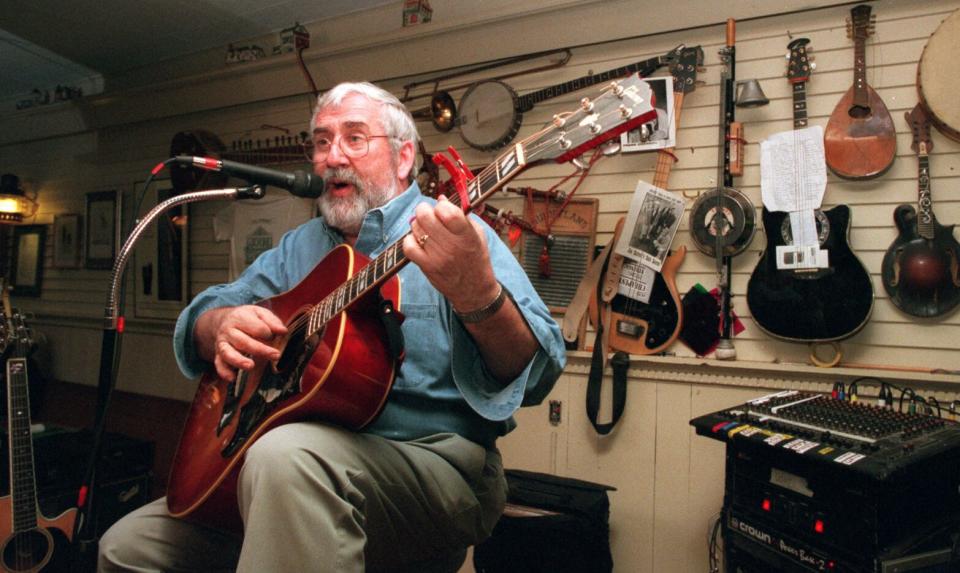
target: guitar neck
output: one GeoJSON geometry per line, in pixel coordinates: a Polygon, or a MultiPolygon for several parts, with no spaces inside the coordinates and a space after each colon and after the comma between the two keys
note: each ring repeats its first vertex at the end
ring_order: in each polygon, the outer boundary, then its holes
{"type": "Polygon", "coordinates": [[[918,184],[919,189],[917,233],[925,239],[931,240],[935,238],[935,219],[932,205],[933,205],[929,174],[929,156],[924,148],[918,156],[919,163],[918,184]]]}
{"type": "Polygon", "coordinates": [[[808,126],[808,120],[806,98],[806,81],[798,81],[793,84],[793,121],[794,129],[802,129],[808,126]]]}
{"type": "Polygon", "coordinates": [[[855,38],[854,79],[854,84],[853,105],[866,108],[869,107],[869,96],[867,90],[866,74],[865,51],[865,37],[859,36],[855,38]]]}
{"type": "Polygon", "coordinates": [[[603,82],[614,80],[637,72],[642,76],[646,76],[665,64],[665,59],[662,55],[649,59],[606,71],[598,74],[586,76],[527,94],[518,98],[518,107],[520,111],[525,112],[533,108],[537,103],[594,85],[603,82]]]}
{"type": "Polygon", "coordinates": [[[13,510],[13,532],[30,530],[37,527],[36,492],[32,443],[27,370],[27,358],[9,358],[7,363],[8,409],[8,434],[10,453],[11,494],[13,510]]]}
{"type": "MultiPolygon", "coordinates": [[[[671,171],[676,159],[672,152],[662,149],[658,151],[657,161],[653,181],[653,185],[661,189],[667,189],[667,182],[671,171]]],[[[678,91],[674,93],[674,110],[673,121],[675,126],[679,126],[679,119],[684,97],[684,92],[678,91]]]]}

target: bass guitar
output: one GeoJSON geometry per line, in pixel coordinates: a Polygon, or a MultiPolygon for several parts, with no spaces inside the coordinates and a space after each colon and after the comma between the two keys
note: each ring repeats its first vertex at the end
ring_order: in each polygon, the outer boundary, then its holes
{"type": "Polygon", "coordinates": [[[512,141],[521,126],[524,113],[531,110],[536,104],[586,87],[635,74],[646,76],[660,68],[673,63],[684,45],[680,45],[667,54],[548,87],[519,97],[508,84],[497,80],[488,80],[473,84],[464,94],[459,104],[457,122],[463,140],[470,146],[482,151],[498,149],[512,141]]]}
{"type": "Polygon", "coordinates": [[[919,162],[919,196],[917,208],[907,204],[899,205],[894,212],[894,218],[899,234],[887,250],[882,263],[882,277],[883,285],[891,300],[899,309],[911,315],[921,317],[935,317],[943,315],[957,307],[960,302],[960,246],[954,236],[953,225],[941,225],[934,214],[929,171],[929,154],[933,146],[930,136],[928,114],[924,107],[919,104],[904,115],[913,132],[912,148],[917,154],[919,162]]]}
{"type": "MultiPolygon", "coordinates": [[[[246,449],[265,432],[278,425],[307,418],[321,419],[353,429],[360,429],[375,418],[388,397],[397,367],[379,308],[383,299],[391,302],[393,309],[402,310],[397,272],[408,263],[399,240],[386,248],[383,253],[371,261],[344,243],[330,252],[301,282],[286,292],[259,302],[287,324],[288,334],[275,342],[282,355],[275,363],[260,361],[250,371],[240,371],[235,382],[226,382],[210,371],[202,377],[173,461],[167,496],[169,513],[232,529],[240,527],[236,498],[237,475],[246,449]]],[[[578,109],[558,116],[545,128],[513,146],[472,179],[464,170],[456,172],[452,161],[441,155],[459,192],[452,194],[466,210],[477,207],[520,172],[538,163],[568,161],[629,129],[652,120],[656,116],[648,84],[636,75],[611,84],[597,100],[584,99],[578,109]]]]}
{"type": "MultiPolygon", "coordinates": [[[[839,205],[827,211],[816,209],[814,213],[816,236],[810,240],[828,253],[828,266],[818,266],[815,257],[797,249],[786,249],[786,255],[796,260],[795,264],[783,265],[779,252],[782,248],[809,243],[794,236],[789,213],[764,209],[762,213],[766,247],[748,282],[747,303],[757,325],[769,335],[783,340],[815,342],[841,340],[858,332],[867,322],[873,307],[873,287],[869,274],[849,246],[848,240],[851,211],[847,205],[839,205]]],[[[798,38],[789,44],[787,77],[793,88],[794,114],[794,130],[800,130],[807,126],[805,86],[813,67],[808,55],[808,38],[798,38]]],[[[803,165],[794,165],[794,171],[802,171],[803,165]]],[[[799,156],[794,161],[802,161],[799,156]]]]}
{"type": "Polygon", "coordinates": [[[852,85],[838,103],[832,113],[825,130],[824,139],[825,157],[827,165],[837,176],[850,179],[869,179],[881,175],[891,166],[896,154],[896,133],[892,117],[880,97],[866,81],[865,46],[866,39],[874,32],[870,5],[858,5],[852,9],[847,25],[848,35],[855,40],[854,80],[852,85]]]}
{"type": "MultiPolygon", "coordinates": [[[[668,255],[659,274],[639,264],[611,251],[600,302],[593,291],[588,309],[591,322],[595,325],[600,318],[600,304],[609,305],[607,333],[609,350],[638,355],[647,355],[661,352],[678,338],[682,323],[682,302],[676,286],[676,273],[686,254],[686,247],[682,246],[668,255]],[[618,292],[621,277],[636,277],[645,271],[653,276],[649,301],[639,301],[618,292]]],[[[684,95],[695,90],[698,69],[703,63],[703,52],[700,46],[682,49],[675,64],[670,67],[674,81],[674,123],[678,126],[684,95]]],[[[659,150],[653,184],[660,189],[666,189],[668,178],[676,156],[669,150],[659,150]]],[[[617,222],[612,244],[617,245],[624,225],[624,217],[617,222]]]]}
{"type": "Polygon", "coordinates": [[[21,314],[12,310],[6,285],[0,285],[3,291],[3,320],[7,325],[7,337],[14,350],[6,362],[7,399],[10,481],[10,495],[0,499],[0,537],[2,544],[0,551],[0,566],[4,572],[33,572],[37,571],[64,572],[70,571],[71,558],[70,543],[73,535],[76,509],[70,509],[52,519],[44,517],[38,509],[31,428],[27,358],[32,341],[28,330],[21,314]]]}

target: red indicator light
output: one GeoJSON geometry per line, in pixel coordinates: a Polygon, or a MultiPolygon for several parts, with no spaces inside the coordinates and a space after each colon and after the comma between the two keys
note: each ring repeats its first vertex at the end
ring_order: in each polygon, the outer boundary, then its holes
{"type": "Polygon", "coordinates": [[[828,561],[827,566],[831,570],[835,568],[835,562],[831,561],[828,561]]]}
{"type": "Polygon", "coordinates": [[[771,503],[769,499],[763,499],[761,505],[762,510],[769,512],[771,509],[771,503]]]}
{"type": "Polygon", "coordinates": [[[821,519],[816,519],[814,525],[814,531],[820,534],[824,533],[824,523],[821,519]]]}

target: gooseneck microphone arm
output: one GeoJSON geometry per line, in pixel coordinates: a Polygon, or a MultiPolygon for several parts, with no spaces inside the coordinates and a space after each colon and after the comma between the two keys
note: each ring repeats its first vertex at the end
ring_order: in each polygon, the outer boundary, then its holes
{"type": "Polygon", "coordinates": [[[255,185],[250,187],[188,192],[165,200],[152,209],[138,222],[125,241],[113,265],[105,309],[98,384],[97,389],[97,405],[90,454],[84,480],[80,487],[77,505],[77,516],[74,527],[73,543],[76,549],[75,557],[80,565],[89,563],[91,558],[95,564],[97,543],[96,530],[96,509],[95,494],[96,468],[105,425],[105,415],[110,396],[115,386],[120,358],[120,336],[124,329],[124,321],[121,315],[123,277],[126,266],[134,247],[146,229],[151,224],[164,212],[179,205],[206,200],[259,199],[266,195],[263,186],[255,185]]]}

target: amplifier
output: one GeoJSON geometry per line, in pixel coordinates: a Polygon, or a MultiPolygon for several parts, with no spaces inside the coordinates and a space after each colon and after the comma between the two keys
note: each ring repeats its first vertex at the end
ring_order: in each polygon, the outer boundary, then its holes
{"type": "Polygon", "coordinates": [[[767,569],[806,571],[882,571],[884,563],[949,544],[949,534],[960,530],[960,425],[933,416],[905,413],[814,393],[784,391],[690,420],[698,434],[727,442],[723,521],[728,560],[744,553],[767,564],[767,569]]]}

